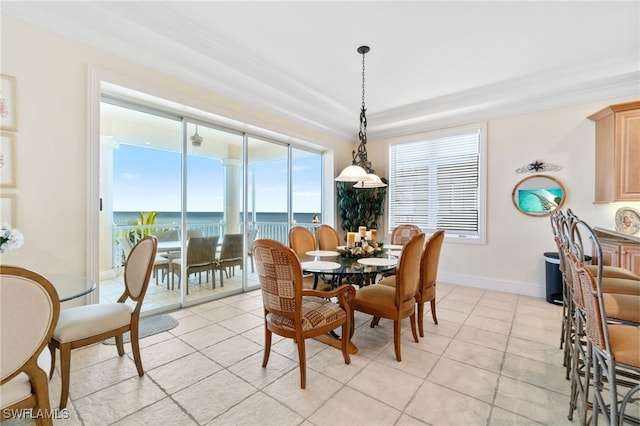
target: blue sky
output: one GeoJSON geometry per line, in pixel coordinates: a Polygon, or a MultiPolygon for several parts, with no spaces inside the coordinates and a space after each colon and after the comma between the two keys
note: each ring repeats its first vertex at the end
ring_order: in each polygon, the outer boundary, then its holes
{"type": "MultiPolygon", "coordinates": [[[[137,146],[120,144],[119,148],[114,150],[113,191],[113,211],[180,211],[181,165],[180,154],[137,146]]],[[[224,173],[222,161],[198,156],[188,156],[188,187],[187,198],[189,211],[224,211],[224,173]]],[[[321,208],[321,159],[319,154],[295,159],[293,171],[294,212],[319,213],[321,208]]],[[[286,208],[286,183],[287,173],[285,161],[256,164],[256,200],[257,212],[284,212],[286,208]]]]}

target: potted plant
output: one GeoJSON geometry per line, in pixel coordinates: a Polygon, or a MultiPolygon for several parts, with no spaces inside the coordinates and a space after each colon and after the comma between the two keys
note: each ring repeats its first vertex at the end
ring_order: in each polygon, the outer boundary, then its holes
{"type": "MultiPolygon", "coordinates": [[[[354,182],[337,182],[338,196],[338,211],[339,215],[342,220],[341,227],[344,232],[353,232],[358,231],[358,226],[365,226],[369,229],[378,229],[378,221],[383,213],[387,187],[369,188],[354,188],[354,182]]],[[[387,178],[380,178],[384,183],[388,184],[387,178]]]]}

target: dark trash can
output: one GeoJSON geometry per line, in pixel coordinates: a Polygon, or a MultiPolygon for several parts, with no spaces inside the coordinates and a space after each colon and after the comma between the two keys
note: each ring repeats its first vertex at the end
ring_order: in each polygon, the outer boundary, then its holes
{"type": "Polygon", "coordinates": [[[560,270],[560,265],[559,254],[556,252],[544,252],[545,264],[546,288],[546,298],[547,302],[554,304],[562,305],[563,301],[563,283],[562,274],[560,270]]]}

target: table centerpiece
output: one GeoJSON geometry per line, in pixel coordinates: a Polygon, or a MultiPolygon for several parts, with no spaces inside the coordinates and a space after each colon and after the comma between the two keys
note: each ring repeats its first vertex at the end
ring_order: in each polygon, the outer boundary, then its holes
{"type": "Polygon", "coordinates": [[[367,232],[366,227],[360,227],[358,232],[347,232],[347,246],[337,248],[338,251],[342,257],[359,258],[370,257],[382,252],[383,248],[383,243],[377,241],[377,231],[372,229],[367,232]]]}

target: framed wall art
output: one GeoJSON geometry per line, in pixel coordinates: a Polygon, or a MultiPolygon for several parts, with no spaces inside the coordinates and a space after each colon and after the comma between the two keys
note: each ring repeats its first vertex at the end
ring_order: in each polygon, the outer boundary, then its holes
{"type": "Polygon", "coordinates": [[[0,223],[7,223],[11,227],[16,228],[16,205],[15,200],[16,198],[14,194],[2,194],[0,197],[0,223]]]}
{"type": "Polygon", "coordinates": [[[519,211],[527,215],[534,216],[546,216],[550,215],[560,208],[564,202],[566,197],[566,191],[562,184],[556,179],[552,177],[543,175],[533,175],[523,179],[515,185],[512,194],[512,199],[515,206],[519,211]]]}
{"type": "Polygon", "coordinates": [[[15,131],[17,126],[16,113],[16,82],[15,77],[2,74],[0,74],[0,127],[2,130],[15,131]]]}
{"type": "Polygon", "coordinates": [[[16,175],[15,168],[16,164],[15,159],[15,150],[14,135],[3,132],[0,135],[0,187],[8,188],[12,188],[16,186],[16,175]]]}

